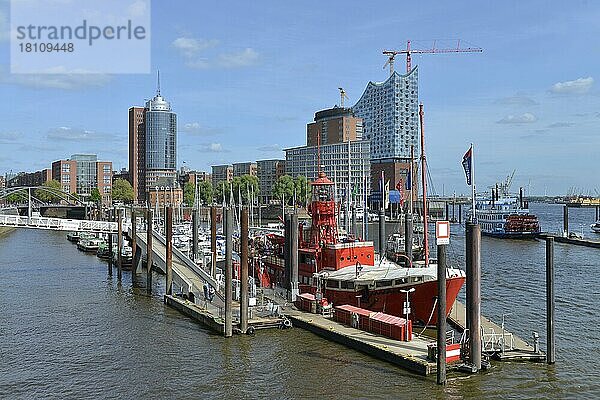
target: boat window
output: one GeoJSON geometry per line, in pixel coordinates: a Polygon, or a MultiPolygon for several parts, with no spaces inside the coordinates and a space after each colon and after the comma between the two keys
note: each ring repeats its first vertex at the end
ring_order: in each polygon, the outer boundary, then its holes
{"type": "Polygon", "coordinates": [[[339,288],[339,281],[333,280],[328,280],[326,284],[326,287],[331,288],[339,288]]]}
{"type": "Polygon", "coordinates": [[[385,287],[392,286],[392,280],[386,280],[384,281],[377,281],[376,283],[376,287],[385,287]]]}
{"type": "Polygon", "coordinates": [[[367,259],[370,259],[371,257],[371,255],[369,254],[367,254],[367,259]]]}
{"type": "Polygon", "coordinates": [[[407,281],[407,279],[406,278],[402,278],[400,279],[396,279],[395,281],[395,285],[401,285],[406,283],[407,281]]]}
{"type": "Polygon", "coordinates": [[[341,281],[341,288],[344,289],[354,289],[354,282],[350,281],[341,281]]]}
{"type": "Polygon", "coordinates": [[[340,261],[344,261],[344,257],[340,257],[340,261]]]}
{"type": "Polygon", "coordinates": [[[415,282],[419,282],[423,280],[423,277],[419,277],[421,276],[417,277],[413,277],[412,281],[415,282]]]}

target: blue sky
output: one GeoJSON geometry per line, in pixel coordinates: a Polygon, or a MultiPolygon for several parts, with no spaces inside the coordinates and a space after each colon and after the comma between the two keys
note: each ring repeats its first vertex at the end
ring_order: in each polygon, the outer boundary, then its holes
{"type": "MultiPolygon", "coordinates": [[[[419,65],[420,99],[424,104],[427,158],[437,194],[468,193],[460,161],[470,142],[475,143],[477,183],[482,189],[516,171],[513,187],[526,186],[535,194],[564,194],[574,187],[586,193],[600,187],[596,157],[599,147],[600,99],[597,81],[600,64],[600,3],[583,1],[558,2],[536,1],[482,1],[429,4],[393,1],[363,2],[322,1],[198,2],[152,1],[152,68],[161,70],[162,92],[178,114],[178,164],[206,171],[212,164],[284,157],[280,149],[304,144],[306,125],[318,110],[339,103],[338,86],[344,87],[349,96],[348,105],[358,100],[368,82],[386,80],[384,49],[403,48],[408,38],[424,46],[434,39],[461,39],[484,48],[484,53],[414,56],[413,63],[419,65]]],[[[0,109],[0,172],[37,170],[77,152],[92,152],[122,168],[127,165],[127,108],[141,104],[155,93],[155,74],[103,75],[13,75],[9,74],[8,1],[0,3],[0,92],[4,100],[0,109]]],[[[404,58],[397,58],[397,71],[405,68],[404,58]]],[[[60,4],[67,7],[70,0],[61,0],[60,4]]]]}

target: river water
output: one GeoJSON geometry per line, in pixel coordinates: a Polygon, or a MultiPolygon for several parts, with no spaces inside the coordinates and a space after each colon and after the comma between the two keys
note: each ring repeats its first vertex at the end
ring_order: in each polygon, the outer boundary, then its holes
{"type": "MultiPolygon", "coordinates": [[[[600,300],[600,250],[559,244],[555,244],[557,361],[555,366],[527,363],[494,363],[491,370],[477,376],[451,375],[446,387],[437,387],[434,378],[422,378],[299,329],[263,331],[253,336],[239,336],[226,340],[161,304],[164,279],[155,275],[155,294],[148,296],[142,282],[133,286],[130,272],[124,272],[122,283],[108,276],[106,264],[93,256],[82,253],[66,240],[64,233],[28,230],[17,230],[0,239],[0,399],[70,398],[189,398],[353,398],[462,399],[599,398],[600,315],[596,307],[600,300]]],[[[536,241],[507,241],[483,237],[482,242],[482,312],[498,322],[503,313],[511,313],[506,317],[508,329],[527,339],[537,329],[545,346],[545,300],[544,243],[536,241]]],[[[531,204],[531,210],[538,214],[545,230],[557,230],[562,224],[562,209],[560,205],[531,204]]],[[[453,225],[449,259],[464,265],[464,234],[458,225],[453,225]]],[[[571,210],[570,217],[573,230],[583,224],[587,236],[594,216],[592,209],[571,210]]]]}

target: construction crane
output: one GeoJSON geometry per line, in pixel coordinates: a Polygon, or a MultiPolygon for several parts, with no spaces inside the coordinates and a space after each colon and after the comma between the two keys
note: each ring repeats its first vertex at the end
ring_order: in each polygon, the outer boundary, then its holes
{"type": "Polygon", "coordinates": [[[388,59],[383,67],[385,69],[389,64],[390,70],[390,75],[392,75],[394,71],[394,64],[395,56],[401,54],[406,54],[406,58],[407,74],[411,71],[412,67],[411,62],[411,54],[429,54],[452,53],[477,52],[481,52],[484,50],[478,46],[461,47],[461,39],[456,39],[456,47],[442,48],[436,48],[437,41],[433,41],[433,44],[431,48],[423,49],[412,49],[410,40],[407,41],[406,49],[400,50],[383,50],[384,55],[388,56],[388,59]]]}
{"type": "Polygon", "coordinates": [[[340,104],[341,108],[344,108],[344,100],[347,99],[348,99],[348,97],[345,90],[341,87],[338,87],[338,89],[340,92],[340,104]]]}

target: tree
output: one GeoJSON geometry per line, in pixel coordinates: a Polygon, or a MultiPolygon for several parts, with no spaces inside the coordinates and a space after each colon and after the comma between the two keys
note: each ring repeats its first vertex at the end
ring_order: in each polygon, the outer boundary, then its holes
{"type": "Polygon", "coordinates": [[[256,176],[248,175],[244,175],[240,177],[234,177],[232,183],[233,187],[233,191],[234,201],[239,204],[239,196],[241,193],[242,203],[245,204],[249,204],[250,202],[249,196],[253,193],[258,194],[258,179],[256,176]]]}
{"type": "Polygon", "coordinates": [[[287,175],[283,175],[279,177],[272,189],[272,193],[276,198],[281,200],[285,195],[286,203],[290,204],[289,203],[294,200],[293,199],[295,184],[294,180],[291,176],[287,175]]]}
{"type": "Polygon", "coordinates": [[[198,192],[199,198],[202,203],[202,204],[209,205],[213,203],[213,187],[211,181],[200,181],[198,185],[198,192]]]}
{"type": "Polygon", "coordinates": [[[127,203],[132,202],[134,197],[134,192],[132,187],[130,183],[126,180],[118,178],[113,184],[112,195],[113,201],[121,201],[127,203]]]}
{"type": "Polygon", "coordinates": [[[93,188],[90,194],[90,201],[94,202],[95,203],[99,203],[101,200],[101,196],[100,192],[98,188],[93,188]]]}
{"type": "Polygon", "coordinates": [[[302,175],[298,175],[295,181],[296,194],[297,202],[306,205],[310,197],[311,193],[311,186],[306,177],[302,175]]]}
{"type": "Polygon", "coordinates": [[[61,196],[54,192],[62,192],[61,184],[56,180],[49,180],[42,185],[45,189],[37,189],[35,192],[35,197],[42,201],[46,203],[53,203],[61,201],[61,196]]]}
{"type": "Polygon", "coordinates": [[[186,182],[184,186],[184,201],[187,206],[190,207],[194,206],[195,196],[195,188],[194,183],[190,182],[186,182]]]}

